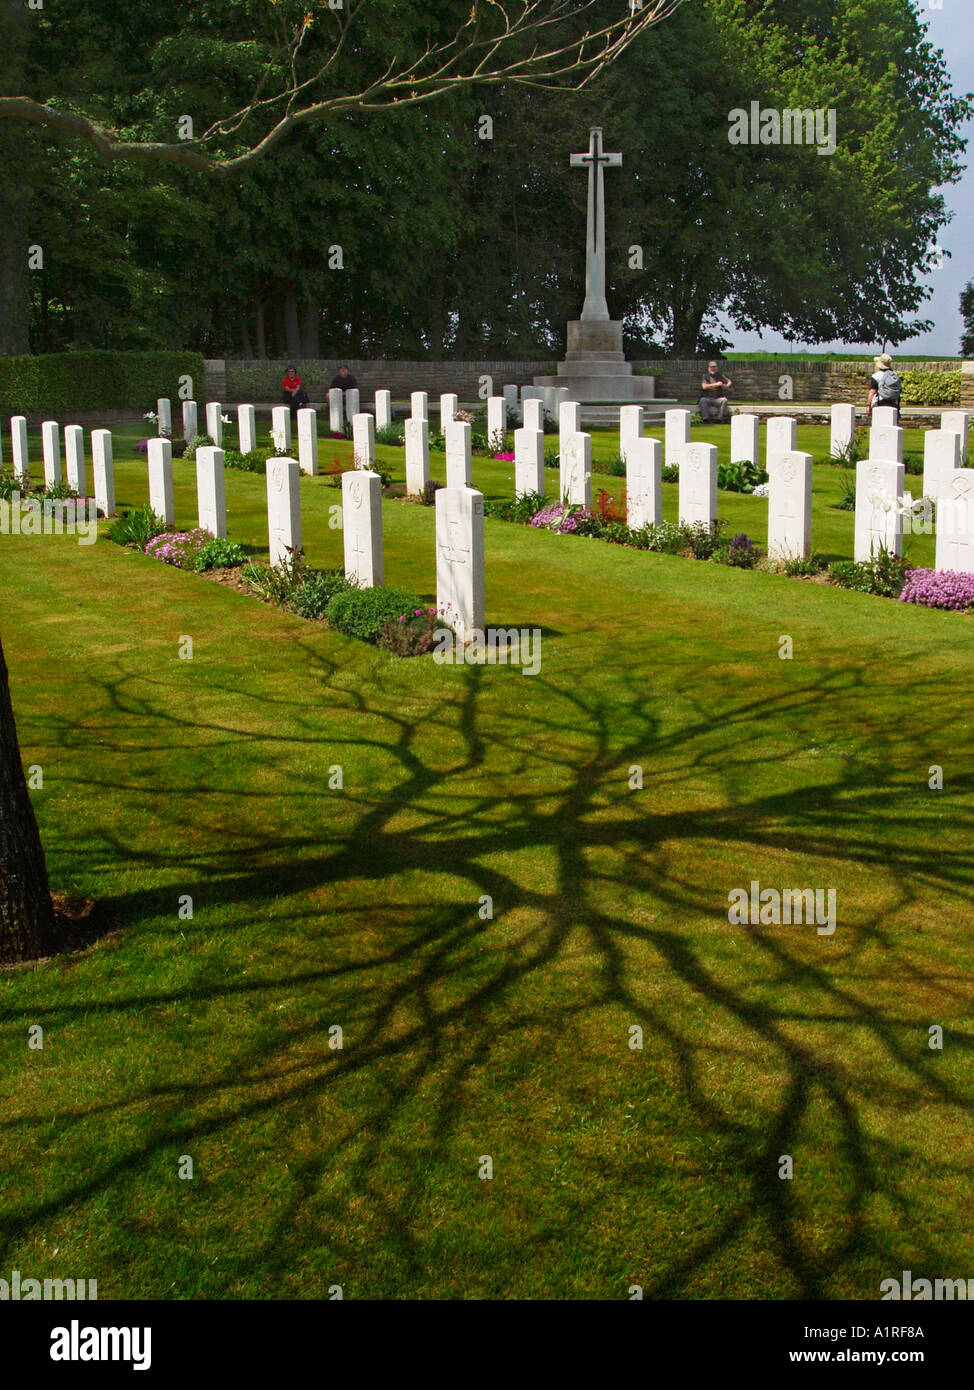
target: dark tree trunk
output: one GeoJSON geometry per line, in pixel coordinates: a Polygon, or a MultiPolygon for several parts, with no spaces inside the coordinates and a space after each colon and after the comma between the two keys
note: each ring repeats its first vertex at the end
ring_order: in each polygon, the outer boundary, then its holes
{"type": "Polygon", "coordinates": [[[47,954],[55,949],[55,926],[44,853],[23,770],[10,696],[8,673],[0,643],[0,962],[20,961],[47,954]]]}
{"type": "Polygon", "coordinates": [[[267,358],[264,305],[262,301],[258,301],[256,308],[256,326],[257,348],[257,357],[262,360],[267,358]]]}
{"type": "Polygon", "coordinates": [[[699,337],[705,311],[692,302],[678,301],[673,304],[672,312],[673,320],[673,337],[672,354],[675,359],[695,359],[699,352],[699,337]]]}
{"type": "Polygon", "coordinates": [[[241,350],[244,358],[248,360],[252,360],[254,356],[250,337],[246,311],[242,310],[240,316],[241,338],[241,350]]]}
{"type": "Polygon", "coordinates": [[[309,303],[304,306],[302,329],[302,354],[305,359],[313,361],[320,358],[320,309],[317,304],[309,303]]]}
{"type": "Polygon", "coordinates": [[[296,287],[291,283],[286,290],[284,301],[284,310],[286,355],[290,358],[295,360],[300,357],[302,349],[296,291],[296,287]]]}
{"type": "MultiPolygon", "coordinates": [[[[0,355],[20,355],[29,353],[30,292],[29,288],[27,214],[31,190],[26,176],[30,166],[27,132],[17,120],[0,121],[0,208],[4,209],[0,222],[0,355]]],[[[0,7],[0,93],[21,93],[23,89],[28,17],[26,6],[18,0],[4,0],[0,7]]]]}

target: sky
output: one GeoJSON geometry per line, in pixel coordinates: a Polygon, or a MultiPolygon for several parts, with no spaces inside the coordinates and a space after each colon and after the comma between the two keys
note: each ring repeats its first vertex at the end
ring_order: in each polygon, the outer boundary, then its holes
{"type": "MultiPolygon", "coordinates": [[[[911,354],[957,356],[963,327],[959,309],[959,295],[968,281],[974,278],[974,122],[969,122],[962,130],[971,143],[963,158],[970,164],[961,181],[942,190],[954,219],[941,231],[938,244],[946,253],[942,266],[923,277],[933,290],[933,295],[918,311],[919,316],[935,321],[931,332],[901,343],[894,352],[903,359],[911,354]]],[[[943,50],[955,93],[974,92],[974,0],[919,0],[919,6],[928,25],[928,39],[943,50]]],[[[791,344],[778,333],[742,333],[727,325],[726,336],[734,338],[732,350],[801,351],[802,344],[791,344]]],[[[876,344],[817,344],[812,351],[854,351],[862,348],[869,356],[880,349],[876,344]]]]}

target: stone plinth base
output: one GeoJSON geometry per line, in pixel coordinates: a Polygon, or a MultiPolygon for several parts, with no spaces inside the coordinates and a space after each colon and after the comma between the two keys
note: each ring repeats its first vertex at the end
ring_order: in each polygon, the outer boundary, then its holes
{"type": "Polygon", "coordinates": [[[648,376],[634,377],[632,367],[625,359],[623,349],[623,326],[621,321],[599,321],[577,320],[568,322],[566,359],[557,364],[557,376],[535,376],[534,385],[540,387],[552,386],[569,388],[570,399],[580,402],[648,402],[655,398],[655,379],[648,376]]]}

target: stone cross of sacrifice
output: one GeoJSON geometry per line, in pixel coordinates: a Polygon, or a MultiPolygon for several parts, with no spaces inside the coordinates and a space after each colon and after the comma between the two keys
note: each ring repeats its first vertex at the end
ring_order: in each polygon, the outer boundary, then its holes
{"type": "Polygon", "coordinates": [[[581,316],[582,321],[609,321],[609,314],[605,293],[605,222],[603,169],[609,167],[621,167],[622,153],[604,153],[602,146],[602,127],[593,127],[590,132],[590,145],[588,153],[570,154],[570,166],[575,167],[587,167],[589,172],[588,193],[586,259],[586,294],[581,316]]]}

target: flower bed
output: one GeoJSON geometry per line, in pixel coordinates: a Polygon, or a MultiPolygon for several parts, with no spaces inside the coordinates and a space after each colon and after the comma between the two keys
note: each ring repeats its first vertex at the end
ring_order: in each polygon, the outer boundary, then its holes
{"type": "Polygon", "coordinates": [[[908,571],[899,601],[945,610],[967,613],[974,611],[974,574],[962,572],[938,571],[917,568],[908,571]]]}

